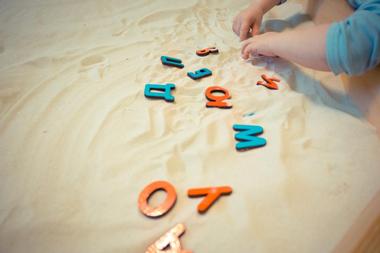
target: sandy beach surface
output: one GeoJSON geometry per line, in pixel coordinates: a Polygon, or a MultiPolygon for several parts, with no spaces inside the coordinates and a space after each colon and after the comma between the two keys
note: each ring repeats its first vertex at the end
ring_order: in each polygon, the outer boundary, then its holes
{"type": "MultiPolygon", "coordinates": [[[[373,126],[368,123],[344,91],[341,79],[331,74],[308,70],[279,59],[246,62],[240,58],[240,43],[231,28],[234,15],[247,5],[247,1],[204,1],[198,0],[176,1],[126,1],[0,0],[0,253],[60,253],[141,252],[177,223],[185,223],[187,230],[181,241],[185,249],[198,253],[224,252],[259,253],[311,253],[332,252],[360,214],[380,189],[380,141],[373,126]],[[158,219],[150,219],[141,214],[137,205],[137,197],[147,184],[157,180],[167,180],[176,187],[177,203],[167,215],[158,219]],[[265,147],[243,152],[236,152],[232,124],[262,125],[267,143],[265,147]],[[222,198],[203,215],[198,214],[196,208],[201,199],[189,199],[186,194],[188,188],[229,185],[235,192],[222,198]],[[205,107],[204,89],[215,84],[231,91],[233,108],[229,110],[205,107]],[[145,83],[176,83],[175,103],[144,98],[145,83]],[[280,89],[274,92],[256,84],[262,74],[281,78],[280,89]],[[161,54],[183,59],[186,68],[180,69],[163,66],[160,61],[161,54]],[[195,82],[185,74],[204,67],[211,69],[213,76],[195,82]],[[209,46],[219,47],[220,54],[199,58],[194,51],[209,46]]],[[[264,30],[280,30],[311,25],[302,14],[302,1],[292,1],[271,11],[263,25],[264,30]]],[[[165,196],[158,193],[154,202],[165,196]]]]}

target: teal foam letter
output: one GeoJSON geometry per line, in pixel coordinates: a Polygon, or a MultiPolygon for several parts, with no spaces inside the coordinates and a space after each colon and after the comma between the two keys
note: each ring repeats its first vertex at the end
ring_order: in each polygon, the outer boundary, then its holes
{"type": "Polygon", "coordinates": [[[175,89],[175,85],[171,83],[169,83],[164,85],[160,84],[146,84],[145,86],[144,93],[145,97],[152,98],[160,99],[164,99],[169,102],[174,102],[175,98],[171,94],[171,90],[174,89],[175,89]],[[152,91],[156,91],[156,92],[154,92],[152,91]],[[157,91],[161,91],[159,92],[157,92],[157,91]]]}
{"type": "Polygon", "coordinates": [[[167,56],[161,56],[161,60],[162,64],[170,66],[172,66],[180,68],[184,68],[184,65],[182,64],[182,60],[175,58],[167,56]]]}
{"type": "Polygon", "coordinates": [[[212,74],[211,70],[210,70],[206,68],[201,68],[203,69],[198,70],[193,73],[194,72],[188,72],[187,75],[191,78],[195,80],[208,76],[212,75],[212,74]]]}
{"type": "Polygon", "coordinates": [[[236,149],[239,150],[249,149],[259,147],[266,145],[266,139],[262,138],[256,136],[263,133],[263,128],[259,126],[251,125],[244,125],[234,124],[233,127],[234,130],[240,132],[235,134],[235,138],[237,141],[241,141],[236,144],[236,149]]]}

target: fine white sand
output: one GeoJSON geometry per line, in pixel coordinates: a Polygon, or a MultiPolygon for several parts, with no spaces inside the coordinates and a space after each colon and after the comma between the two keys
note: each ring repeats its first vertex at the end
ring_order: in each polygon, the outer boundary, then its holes
{"type": "MultiPolygon", "coordinates": [[[[125,252],[130,253],[145,252],[147,247],[177,223],[184,223],[188,228],[181,240],[185,248],[196,253],[207,252],[275,253],[300,252],[315,253],[328,252],[334,249],[380,188],[380,142],[375,130],[364,118],[344,92],[341,79],[330,74],[307,70],[281,60],[258,62],[255,66],[240,59],[240,43],[231,30],[233,16],[246,5],[248,1],[204,1],[198,0],[176,1],[124,1],[2,0],[0,4],[0,253],[22,252],[39,253],[125,252]],[[164,217],[157,219],[145,218],[138,210],[137,199],[140,192],[148,183],[166,179],[176,187],[178,200],[174,208],[164,217]],[[236,123],[260,125],[265,129],[263,136],[267,141],[267,146],[242,153],[235,151],[232,126],[236,123]],[[234,189],[233,195],[221,198],[205,215],[199,215],[195,209],[200,200],[186,197],[187,188],[228,185],[234,189]],[[224,86],[231,92],[233,108],[229,110],[205,108],[204,90],[211,85],[224,86]],[[168,83],[176,83],[175,104],[145,99],[143,92],[145,83],[168,83]],[[261,74],[280,77],[280,90],[274,92],[255,85],[261,74]],[[160,55],[176,56],[184,61],[185,69],[165,67],[160,62],[160,55]],[[197,81],[190,80],[186,73],[204,67],[211,68],[213,76],[197,81]],[[203,58],[197,57],[194,51],[207,46],[217,46],[221,53],[203,58]]],[[[266,29],[289,29],[304,21],[301,1],[292,1],[269,12],[265,19],[286,19],[268,21],[262,26],[266,29]]]]}

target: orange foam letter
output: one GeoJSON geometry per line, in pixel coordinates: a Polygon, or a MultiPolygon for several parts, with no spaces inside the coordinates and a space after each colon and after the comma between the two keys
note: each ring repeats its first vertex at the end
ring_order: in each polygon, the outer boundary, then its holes
{"type": "Polygon", "coordinates": [[[182,250],[181,248],[181,244],[179,238],[182,234],[184,234],[186,227],[182,224],[178,224],[168,232],[160,238],[146,250],[146,253],[191,253],[191,251],[182,250]]]}
{"type": "Polygon", "coordinates": [[[156,181],[146,186],[139,196],[138,203],[139,208],[142,213],[149,217],[158,217],[163,215],[167,213],[174,205],[176,201],[176,192],[174,188],[170,183],[163,181],[156,181]],[[157,207],[151,207],[148,203],[150,196],[158,190],[162,190],[166,192],[167,196],[165,200],[162,204],[157,207]]]}
{"type": "Polygon", "coordinates": [[[203,213],[207,211],[210,207],[220,196],[224,195],[228,195],[232,193],[232,188],[228,186],[224,186],[222,187],[217,187],[199,188],[189,189],[188,192],[188,196],[191,197],[196,197],[205,196],[205,197],[198,206],[198,212],[203,213]]]}
{"type": "Polygon", "coordinates": [[[206,48],[199,50],[197,50],[196,53],[198,56],[206,56],[211,53],[216,54],[220,51],[215,47],[208,47],[210,48],[206,48]]]}
{"type": "Polygon", "coordinates": [[[257,85],[261,85],[266,87],[270,89],[273,89],[278,90],[278,85],[274,82],[279,82],[281,81],[277,78],[270,78],[264,74],[261,76],[262,78],[265,82],[261,81],[259,81],[258,80],[257,85]]]}
{"type": "Polygon", "coordinates": [[[216,107],[225,109],[232,108],[232,106],[222,100],[228,99],[232,98],[231,97],[228,90],[222,87],[218,86],[212,86],[208,88],[207,87],[205,94],[206,98],[210,101],[208,103],[207,101],[206,107],[216,107]],[[212,94],[214,92],[220,92],[224,94],[225,95],[220,96],[216,96],[212,94]]]}

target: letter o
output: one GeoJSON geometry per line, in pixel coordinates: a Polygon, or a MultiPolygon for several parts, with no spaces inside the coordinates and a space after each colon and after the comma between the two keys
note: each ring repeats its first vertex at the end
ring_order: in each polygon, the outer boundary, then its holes
{"type": "Polygon", "coordinates": [[[159,217],[165,214],[173,207],[175,203],[177,198],[175,188],[169,183],[165,181],[155,181],[144,188],[144,190],[140,193],[138,201],[138,206],[141,212],[145,215],[152,218],[159,217]],[[148,203],[149,198],[158,190],[162,190],[166,192],[167,196],[163,203],[156,207],[151,207],[148,203]]]}

